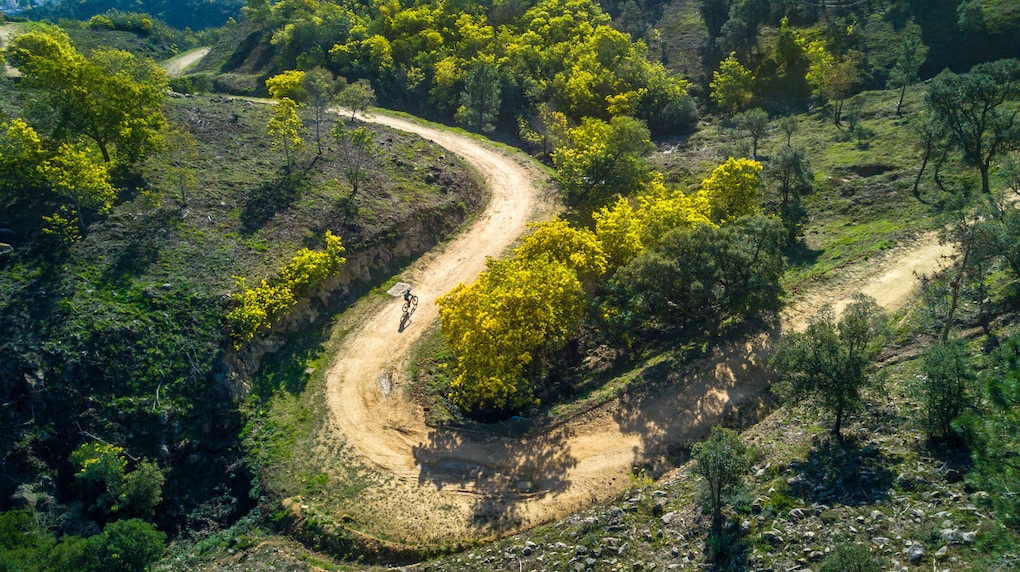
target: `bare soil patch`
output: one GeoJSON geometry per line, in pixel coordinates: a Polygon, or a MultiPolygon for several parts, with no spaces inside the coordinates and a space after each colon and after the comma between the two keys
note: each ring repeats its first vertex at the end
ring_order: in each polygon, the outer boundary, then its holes
{"type": "Polygon", "coordinates": [[[160,65],[166,72],[169,77],[174,78],[185,74],[191,67],[195,65],[207,55],[211,49],[210,47],[200,47],[186,52],[161,62],[160,65]]]}

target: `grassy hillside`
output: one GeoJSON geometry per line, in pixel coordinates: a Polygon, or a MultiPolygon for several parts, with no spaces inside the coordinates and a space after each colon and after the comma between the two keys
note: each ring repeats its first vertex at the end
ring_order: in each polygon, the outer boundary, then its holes
{"type": "Polygon", "coordinates": [[[62,519],[76,495],[67,461],[69,452],[91,435],[119,445],[135,457],[155,460],[167,471],[166,501],[157,519],[164,530],[183,534],[228,523],[248,511],[250,480],[237,439],[242,423],[225,377],[224,353],[231,347],[223,323],[236,275],[255,281],[274,273],[302,247],[320,248],[321,235],[328,230],[342,236],[350,256],[369,245],[385,245],[412,222],[426,221],[437,241],[478,204],[481,191],[460,162],[419,139],[384,129],[376,130],[376,151],[361,191],[354,197],[336,166],[335,142],[325,142],[323,158],[301,153],[297,165],[307,176],[298,184],[281,175],[282,157],[265,138],[264,127],[272,111],[267,105],[218,97],[168,99],[165,110],[170,121],[192,132],[198,144],[185,197],[168,177],[167,156],[154,156],[121,193],[115,209],[92,226],[87,238],[63,253],[39,233],[37,219],[6,208],[0,224],[13,250],[0,265],[0,306],[2,310],[4,395],[21,395],[26,374],[39,392],[11,401],[4,409],[2,450],[5,477],[0,498],[7,499],[22,482],[58,500],[44,510],[62,519]]]}

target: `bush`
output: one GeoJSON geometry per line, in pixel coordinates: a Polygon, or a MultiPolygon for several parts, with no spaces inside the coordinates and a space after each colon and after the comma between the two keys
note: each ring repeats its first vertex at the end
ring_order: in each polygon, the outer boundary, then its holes
{"type": "Polygon", "coordinates": [[[838,321],[829,307],[813,317],[805,331],[783,335],[769,364],[784,377],[775,387],[788,400],[812,398],[836,416],[832,430],[833,435],[840,439],[842,422],[845,416],[861,408],[864,388],[875,382],[870,373],[872,362],[881,348],[883,330],[885,326],[885,314],[873,298],[858,294],[846,308],[838,321]]]}
{"type": "Polygon", "coordinates": [[[611,287],[615,305],[653,329],[677,329],[699,324],[712,328],[728,323],[758,320],[779,309],[783,290],[779,283],[785,266],[781,250],[785,242],[786,234],[779,220],[763,216],[743,218],[717,228],[706,224],[700,224],[691,229],[680,228],[667,232],[658,244],[643,251],[618,271],[611,287]]]}
{"type": "Polygon", "coordinates": [[[974,487],[989,492],[989,502],[1001,520],[1014,528],[1020,528],[1020,496],[1015,494],[1016,483],[1020,481],[1020,336],[1014,334],[992,356],[992,366],[982,373],[983,399],[987,404],[987,409],[977,414],[966,415],[962,423],[967,430],[973,450],[974,467],[968,477],[974,487]]]}
{"type": "Polygon", "coordinates": [[[327,231],[325,237],[326,251],[316,251],[305,248],[300,250],[280,272],[278,276],[269,281],[263,279],[258,287],[248,288],[243,277],[236,278],[239,290],[232,295],[234,306],[228,313],[226,317],[237,350],[256,336],[265,334],[297,301],[297,297],[308,293],[334,273],[347,261],[342,255],[345,251],[340,238],[327,231]]]}
{"type": "Polygon", "coordinates": [[[953,421],[962,414],[971,402],[970,387],[975,377],[970,365],[970,359],[965,344],[960,340],[943,343],[939,343],[928,348],[922,356],[922,370],[924,375],[920,383],[922,396],[921,423],[927,435],[934,438],[945,438],[953,433],[953,421]]]}
{"type": "Polygon", "coordinates": [[[709,436],[705,441],[695,444],[692,451],[692,456],[696,462],[694,472],[702,477],[702,497],[712,513],[713,536],[719,537],[722,531],[722,508],[735,491],[739,490],[750,465],[750,459],[746,448],[736,431],[716,426],[712,428],[709,436]]]}
{"type": "Polygon", "coordinates": [[[212,78],[209,74],[201,73],[172,78],[168,82],[173,91],[183,94],[197,94],[206,93],[212,91],[214,87],[214,82],[212,78]]]}
{"type": "Polygon", "coordinates": [[[837,545],[834,549],[821,563],[819,567],[819,572],[880,572],[884,569],[882,561],[870,552],[866,546],[856,544],[844,543],[837,545]]]}

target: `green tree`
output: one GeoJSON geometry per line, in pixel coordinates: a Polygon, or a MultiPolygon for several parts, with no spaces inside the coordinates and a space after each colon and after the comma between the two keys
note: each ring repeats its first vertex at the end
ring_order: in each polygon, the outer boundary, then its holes
{"type": "Polygon", "coordinates": [[[926,433],[932,438],[946,438],[953,434],[952,422],[965,412],[971,401],[970,395],[971,387],[976,377],[970,365],[970,357],[964,342],[957,340],[937,343],[926,349],[922,357],[922,371],[924,375],[920,383],[922,399],[921,423],[926,433]]]}
{"type": "Polygon", "coordinates": [[[177,192],[181,208],[187,207],[190,192],[197,183],[195,172],[194,162],[198,159],[197,142],[193,135],[182,126],[177,126],[167,132],[165,137],[164,154],[167,161],[167,176],[170,184],[177,192]]]}
{"type": "Polygon", "coordinates": [[[471,130],[486,132],[490,132],[495,129],[494,122],[498,114],[501,101],[501,80],[498,68],[492,58],[481,58],[470,65],[465,76],[464,87],[460,97],[460,104],[456,116],[459,122],[471,130]]]}
{"type": "MultiPolygon", "coordinates": [[[[0,513],[0,570],[14,572],[42,572],[48,568],[48,555],[55,543],[52,536],[41,531],[31,512],[26,510],[11,510],[0,513]]],[[[69,570],[69,568],[49,568],[53,570],[69,570]]]]}
{"type": "Polygon", "coordinates": [[[322,156],[321,132],[321,125],[328,107],[337,97],[340,83],[336,80],[331,72],[321,67],[317,67],[304,74],[301,83],[304,91],[307,95],[307,100],[314,114],[315,134],[318,155],[322,156]]]}
{"type": "Polygon", "coordinates": [[[780,309],[783,290],[779,282],[785,267],[782,255],[785,235],[780,221],[768,217],[758,216],[745,218],[717,227],[700,223],[690,228],[677,228],[660,237],[658,243],[642,251],[617,272],[610,286],[612,305],[650,329],[671,330],[698,325],[714,332],[722,325],[768,318],[780,309]]]}
{"type": "Polygon", "coordinates": [[[360,79],[341,89],[336,100],[340,106],[350,112],[351,116],[351,123],[355,122],[357,112],[364,113],[369,107],[375,104],[376,96],[371,84],[367,79],[360,79]]]}
{"type": "Polygon", "coordinates": [[[715,38],[721,35],[722,28],[729,16],[731,0],[699,0],[698,5],[699,12],[705,24],[710,38],[715,38]]]}
{"type": "Polygon", "coordinates": [[[896,108],[896,114],[900,115],[906,88],[919,81],[918,73],[926,58],[928,49],[922,41],[920,26],[912,21],[907,24],[902,35],[898,51],[897,59],[889,75],[888,85],[894,87],[900,87],[901,91],[896,108]]]}
{"type": "Polygon", "coordinates": [[[109,211],[116,197],[116,192],[110,181],[109,171],[105,164],[97,162],[84,147],[61,144],[54,156],[40,166],[39,171],[56,193],[71,202],[76,212],[80,234],[84,235],[88,225],[90,212],[102,214],[109,211]]]}
{"type": "Polygon", "coordinates": [[[88,59],[76,52],[65,33],[56,28],[46,27],[17,36],[6,50],[6,56],[23,74],[22,86],[40,89],[45,95],[45,104],[56,118],[56,132],[59,138],[82,134],[95,142],[107,163],[111,162],[111,148],[115,148],[120,160],[131,165],[158,145],[160,132],[166,123],[160,107],[168,88],[167,76],[153,61],[118,50],[97,50],[88,59]]]}
{"type": "Polygon", "coordinates": [[[142,572],[149,569],[165,552],[166,535],[147,522],[137,519],[128,519],[111,522],[105,526],[102,534],[90,538],[88,542],[90,551],[96,554],[102,564],[101,569],[107,572],[142,572]]]}
{"type": "Polygon", "coordinates": [[[139,462],[135,470],[125,473],[118,498],[118,508],[123,514],[136,515],[147,518],[152,518],[156,507],[162,502],[162,494],[165,477],[163,472],[157,464],[144,460],[139,462]]]}
{"type": "Polygon", "coordinates": [[[701,496],[710,508],[712,519],[712,534],[717,537],[721,536],[723,520],[722,511],[730,495],[739,489],[744,484],[744,478],[750,467],[750,459],[746,448],[736,431],[718,426],[711,428],[709,436],[703,441],[695,444],[692,448],[692,457],[695,461],[694,472],[702,478],[701,496]]]}
{"type": "Polygon", "coordinates": [[[1020,106],[1006,104],[1020,97],[1020,61],[1011,58],[975,65],[967,74],[958,74],[945,70],[933,79],[926,96],[926,105],[932,117],[944,127],[950,143],[961,152],[965,162],[979,170],[982,182],[982,193],[991,193],[989,177],[992,161],[1002,153],[1020,144],[1020,137],[1017,133],[1016,117],[1020,110],[1020,106]]]}
{"type": "Polygon", "coordinates": [[[981,397],[985,407],[983,411],[964,416],[963,423],[970,441],[974,466],[968,478],[975,489],[989,491],[989,503],[1003,522],[1014,528],[1020,527],[1020,495],[1015,495],[1016,483],[1020,481],[1020,336],[1013,334],[992,354],[990,367],[981,373],[981,397]]]}
{"type": "Polygon", "coordinates": [[[831,433],[840,439],[843,420],[849,414],[859,409],[863,401],[862,391],[874,381],[869,369],[880,348],[881,333],[885,322],[885,314],[872,298],[858,294],[837,321],[829,307],[813,317],[805,331],[785,334],[778,344],[770,364],[783,377],[777,386],[781,394],[788,399],[812,398],[836,417],[831,433]]]}
{"type": "Polygon", "coordinates": [[[710,176],[702,182],[701,192],[706,196],[713,206],[716,220],[727,221],[757,213],[759,209],[759,190],[761,182],[760,174],[763,168],[760,162],[744,158],[736,159],[731,157],[726,162],[714,169],[710,176]]]}
{"type": "Polygon", "coordinates": [[[786,137],[786,146],[791,147],[792,138],[799,130],[799,123],[796,117],[791,115],[787,115],[779,119],[778,124],[779,129],[786,137]]]}
{"type": "Polygon", "coordinates": [[[352,187],[351,199],[357,194],[361,182],[365,179],[367,167],[371,160],[374,148],[372,145],[375,133],[362,127],[349,130],[344,128],[342,121],[337,121],[333,130],[333,134],[337,142],[339,150],[339,161],[343,175],[352,187]]]}
{"type": "Polygon", "coordinates": [[[274,113],[267,126],[267,135],[273,139],[275,145],[284,149],[286,171],[288,175],[292,172],[293,159],[292,154],[304,146],[304,140],[302,136],[303,126],[298,111],[298,104],[292,99],[285,97],[277,102],[274,113]]]}
{"type": "Polygon", "coordinates": [[[788,237],[787,244],[793,244],[800,235],[802,225],[808,215],[801,203],[801,196],[811,188],[810,182],[812,176],[804,148],[785,146],[775,155],[764,170],[766,180],[779,192],[779,200],[773,212],[778,213],[787,229],[788,237]]]}
{"type": "Polygon", "coordinates": [[[709,85],[711,92],[711,99],[716,102],[720,109],[730,112],[736,112],[746,108],[752,101],[755,78],[754,74],[738,61],[734,52],[721,62],[719,70],[713,72],[713,79],[709,85]]]}
{"type": "Polygon", "coordinates": [[[733,121],[737,128],[747,133],[752,138],[752,158],[757,160],[757,152],[759,140],[767,135],[769,124],[769,117],[767,112],[759,108],[756,108],[740,113],[733,117],[733,121]]]}
{"type": "Polygon", "coordinates": [[[617,116],[608,123],[597,119],[586,118],[581,125],[567,132],[569,143],[553,151],[552,159],[567,199],[570,203],[599,206],[615,194],[627,195],[640,188],[650,175],[650,169],[644,158],[654,150],[647,127],[641,121],[628,117],[617,116]]]}
{"type": "Polygon", "coordinates": [[[460,285],[436,301],[440,311],[441,331],[456,356],[456,377],[451,384],[451,397],[468,415],[480,419],[501,418],[533,402],[535,382],[541,377],[548,356],[562,348],[570,337],[576,335],[584,309],[585,300],[580,282],[571,268],[546,256],[501,260],[488,260],[487,269],[469,286],[460,285]]]}

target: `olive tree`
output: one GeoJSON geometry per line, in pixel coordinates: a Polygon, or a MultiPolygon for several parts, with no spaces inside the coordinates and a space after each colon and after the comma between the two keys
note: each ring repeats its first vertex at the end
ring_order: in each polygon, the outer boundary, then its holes
{"type": "Polygon", "coordinates": [[[710,508],[712,515],[712,533],[718,537],[722,531],[722,510],[732,493],[739,489],[750,466],[750,459],[746,448],[736,431],[717,426],[711,430],[707,439],[693,446],[692,455],[696,463],[693,471],[702,478],[702,496],[710,508]]]}
{"type": "Polygon", "coordinates": [[[863,390],[875,381],[870,371],[873,359],[881,348],[880,342],[885,323],[885,314],[872,298],[857,294],[837,321],[830,307],[825,309],[813,318],[804,332],[793,332],[782,337],[771,360],[771,365],[782,377],[777,387],[780,393],[789,400],[811,398],[836,417],[831,432],[840,440],[843,420],[849,414],[860,408],[863,402],[863,390]]]}
{"type": "Polygon", "coordinates": [[[933,79],[926,97],[926,104],[930,114],[944,129],[949,143],[961,152],[964,162],[980,171],[983,194],[991,193],[989,175],[992,162],[997,156],[1020,144],[1020,136],[1016,120],[1020,107],[1007,103],[1020,97],[1020,61],[1012,58],[975,65],[968,73],[960,74],[945,70],[933,79]]]}

